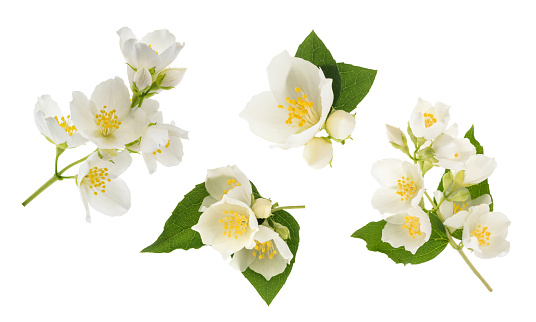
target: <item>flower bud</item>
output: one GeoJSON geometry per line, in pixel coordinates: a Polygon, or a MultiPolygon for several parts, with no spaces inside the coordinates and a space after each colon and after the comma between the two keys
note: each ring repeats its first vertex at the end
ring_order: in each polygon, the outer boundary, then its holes
{"type": "Polygon", "coordinates": [[[145,90],[148,86],[151,86],[152,82],[152,77],[149,71],[145,68],[141,68],[134,74],[134,78],[133,81],[140,92],[141,91],[145,90]]]}
{"type": "Polygon", "coordinates": [[[400,129],[387,124],[386,125],[387,135],[390,142],[391,143],[401,147],[407,146],[407,140],[405,135],[400,129]]]}
{"type": "Polygon", "coordinates": [[[290,236],[290,232],[288,228],[276,222],[274,222],[274,230],[278,233],[280,237],[284,240],[288,239],[290,236]]]}
{"type": "Polygon", "coordinates": [[[255,214],[257,218],[267,218],[271,215],[271,211],[272,207],[271,201],[263,198],[260,198],[256,199],[252,207],[252,209],[255,214]]]}
{"type": "Polygon", "coordinates": [[[165,75],[162,81],[159,85],[161,88],[173,87],[177,86],[181,81],[186,71],[186,68],[169,68],[161,71],[159,75],[165,75]]]}
{"type": "Polygon", "coordinates": [[[318,169],[322,168],[329,164],[333,157],[333,148],[330,140],[326,138],[314,137],[304,146],[303,156],[306,160],[309,165],[313,168],[318,169]]]}
{"type": "Polygon", "coordinates": [[[337,110],[328,117],[326,124],[326,130],[330,136],[336,139],[341,140],[346,140],[350,136],[354,129],[356,124],[355,117],[347,112],[341,110],[337,110]]]}

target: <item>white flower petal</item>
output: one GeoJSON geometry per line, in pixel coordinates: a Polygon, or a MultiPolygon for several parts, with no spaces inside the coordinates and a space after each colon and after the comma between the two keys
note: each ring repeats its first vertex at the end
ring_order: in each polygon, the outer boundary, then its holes
{"type": "MultiPolygon", "coordinates": [[[[116,112],[115,114],[121,119],[125,117],[130,111],[130,94],[126,86],[121,78],[115,76],[115,78],[107,80],[97,85],[90,99],[95,105],[97,109],[102,109],[105,105],[110,110],[115,108],[116,112]]],[[[95,118],[94,113],[92,118],[95,118]]]]}
{"type": "Polygon", "coordinates": [[[97,193],[97,195],[89,193],[88,200],[92,208],[108,216],[120,216],[124,214],[129,210],[131,203],[130,191],[125,182],[121,178],[117,178],[112,180],[106,184],[106,189],[104,193],[97,193]]]}

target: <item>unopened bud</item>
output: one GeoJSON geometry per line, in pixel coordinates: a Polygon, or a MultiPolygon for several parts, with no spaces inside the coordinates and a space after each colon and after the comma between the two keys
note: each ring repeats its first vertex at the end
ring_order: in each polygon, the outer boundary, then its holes
{"type": "Polygon", "coordinates": [[[313,168],[318,169],[322,168],[329,164],[333,157],[333,148],[330,140],[326,138],[314,137],[304,146],[303,156],[306,160],[309,165],[313,168]]]}
{"type": "Polygon", "coordinates": [[[290,232],[288,228],[276,222],[274,222],[274,228],[275,230],[284,241],[290,237],[290,232]]]}
{"type": "Polygon", "coordinates": [[[263,198],[260,198],[256,199],[252,207],[252,209],[255,214],[257,218],[267,218],[271,215],[271,211],[272,207],[271,201],[263,198]]]}
{"type": "Polygon", "coordinates": [[[144,90],[149,86],[151,86],[152,82],[152,77],[150,73],[146,68],[142,68],[137,71],[134,75],[134,79],[133,81],[140,92],[144,90]]]}
{"type": "Polygon", "coordinates": [[[341,140],[346,140],[351,134],[355,128],[356,122],[354,116],[347,112],[342,110],[337,110],[331,114],[326,121],[326,130],[330,136],[336,139],[341,140]]]}

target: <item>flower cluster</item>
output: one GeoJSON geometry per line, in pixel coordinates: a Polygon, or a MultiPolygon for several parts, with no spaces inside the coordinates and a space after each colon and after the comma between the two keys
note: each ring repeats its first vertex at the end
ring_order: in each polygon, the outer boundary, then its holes
{"type": "Polygon", "coordinates": [[[439,102],[433,105],[420,99],[412,113],[408,127],[408,134],[415,147],[414,151],[410,153],[407,137],[399,128],[387,125],[387,135],[392,146],[404,152],[413,162],[390,159],[378,161],[373,165],[372,174],[383,187],[376,191],[372,199],[372,206],[382,214],[386,223],[382,233],[382,241],[389,243],[394,247],[403,247],[414,254],[423,244],[429,240],[432,229],[429,214],[437,216],[446,228],[452,246],[459,250],[465,247],[481,258],[489,258],[506,255],[509,250],[509,242],[505,240],[510,222],[502,213],[490,212],[491,197],[488,193],[471,197],[470,187],[483,183],[493,172],[496,167],[495,159],[477,153],[478,142],[474,143],[468,138],[458,138],[458,129],[456,123],[447,128],[450,119],[448,106],[439,102]],[[433,193],[434,198],[430,197],[424,188],[424,176],[432,167],[440,167],[446,170],[442,178],[442,189],[433,193]],[[462,229],[461,241],[458,245],[452,238],[457,229],[462,229]],[[423,196],[426,196],[432,207],[429,211],[425,206],[423,196]]]}
{"type": "Polygon", "coordinates": [[[284,239],[290,239],[288,228],[274,221],[271,216],[274,211],[285,208],[274,205],[267,199],[254,197],[249,179],[235,166],[228,166],[215,169],[208,170],[205,185],[206,189],[209,194],[204,200],[199,210],[202,212],[198,223],[191,228],[200,233],[204,245],[210,245],[226,259],[234,253],[230,265],[242,272],[248,268],[262,275],[267,280],[283,272],[291,261],[293,255],[284,239]]]}
{"type": "Polygon", "coordinates": [[[322,168],[331,163],[333,156],[332,141],[343,143],[349,138],[355,127],[355,116],[342,110],[336,110],[332,108],[334,96],[332,88],[332,79],[326,78],[322,70],[307,60],[291,56],[285,51],[273,58],[267,69],[270,91],[263,92],[253,97],[242,112],[240,116],[249,122],[250,130],[257,135],[269,141],[276,143],[278,147],[286,149],[304,146],[303,156],[310,166],[317,169],[322,168]],[[329,136],[323,137],[316,137],[324,128],[329,136]]]}
{"type": "Polygon", "coordinates": [[[130,166],[132,159],[129,153],[141,153],[150,173],[154,173],[158,162],[167,167],[178,165],[183,157],[182,139],[187,139],[187,132],[175,126],[174,122],[164,124],[162,114],[159,110],[159,102],[149,98],[163,90],[170,90],[180,82],[185,72],[185,68],[168,68],[184,45],[175,41],[175,37],[168,30],[157,30],[138,40],[129,28],[124,27],[117,32],[120,39],[120,48],[126,60],[131,93],[121,78],[117,77],[98,84],[89,98],[81,92],[73,92],[73,98],[70,104],[70,115],[64,116],[56,102],[47,95],[41,96],[35,106],[34,118],[38,129],[45,138],[56,146],[56,165],[54,176],[42,187],[22,204],[27,204],[41,192],[57,180],[76,179],[82,201],[86,209],[86,220],[90,222],[89,206],[106,215],[113,216],[123,215],[130,209],[130,192],[124,181],[118,177],[130,166]],[[57,167],[58,158],[66,149],[75,148],[89,141],[97,147],[94,152],[59,171],[57,167]],[[78,174],[73,176],[63,176],[64,171],[80,163],[78,174]]]}

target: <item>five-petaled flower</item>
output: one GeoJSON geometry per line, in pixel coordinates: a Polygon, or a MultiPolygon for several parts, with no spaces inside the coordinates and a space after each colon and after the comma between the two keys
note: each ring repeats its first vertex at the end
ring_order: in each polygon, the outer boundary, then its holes
{"type": "Polygon", "coordinates": [[[420,207],[411,207],[406,212],[393,215],[385,216],[384,219],[387,223],[382,231],[382,235],[381,240],[388,243],[392,246],[396,248],[403,246],[408,251],[414,254],[425,242],[429,240],[432,231],[431,224],[429,217],[420,207]]]}
{"type": "Polygon", "coordinates": [[[158,124],[147,127],[142,136],[140,144],[140,149],[150,174],[154,173],[156,170],[158,162],[167,167],[178,165],[182,161],[183,151],[181,139],[188,139],[188,132],[179,128],[173,124],[158,124]]]}
{"type": "Polygon", "coordinates": [[[433,140],[444,131],[450,119],[449,108],[451,107],[437,101],[434,105],[419,98],[418,102],[412,113],[410,120],[410,125],[413,132],[416,137],[423,137],[427,140],[433,140]]]}
{"type": "Polygon", "coordinates": [[[326,79],[321,69],[309,62],[300,58],[291,56],[285,51],[273,58],[267,69],[269,82],[271,91],[263,92],[253,97],[242,112],[240,116],[248,121],[251,131],[262,138],[278,144],[280,148],[287,149],[302,146],[311,140],[322,129],[330,110],[333,102],[332,79],[326,79]]]}
{"type": "Polygon", "coordinates": [[[132,158],[127,150],[124,150],[111,159],[105,156],[101,158],[98,152],[92,153],[80,166],[77,178],[77,183],[79,188],[82,201],[86,210],[86,219],[89,223],[91,219],[90,215],[89,205],[96,210],[108,216],[119,216],[124,214],[129,210],[131,203],[130,191],[126,184],[122,179],[118,178],[131,164],[132,158]]]}

